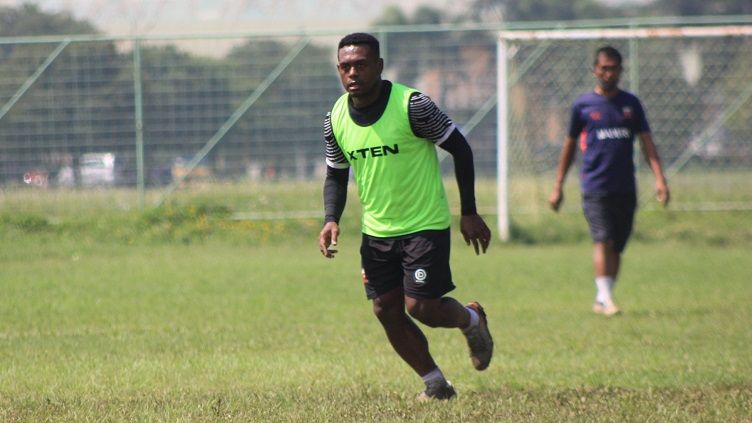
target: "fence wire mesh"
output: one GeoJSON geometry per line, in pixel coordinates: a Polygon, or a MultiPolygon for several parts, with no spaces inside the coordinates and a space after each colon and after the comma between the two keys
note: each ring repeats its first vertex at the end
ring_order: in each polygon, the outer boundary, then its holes
{"type": "MultiPolygon", "coordinates": [[[[207,184],[234,182],[247,186],[250,197],[256,185],[298,181],[319,186],[324,170],[322,118],[342,91],[335,69],[336,45],[342,33],[325,34],[245,35],[221,37],[122,38],[0,39],[0,185],[5,196],[16,192],[64,198],[75,192],[147,192],[147,205],[159,203],[177,190],[188,191],[207,184]]],[[[752,159],[752,53],[751,37],[684,38],[609,41],[625,54],[624,88],[636,91],[645,105],[661,155],[677,186],[684,183],[694,188],[681,202],[700,204],[752,203],[752,189],[746,178],[752,159]]],[[[509,124],[510,211],[514,213],[544,206],[563,137],[570,103],[576,95],[593,87],[589,66],[593,50],[603,41],[510,41],[509,124]]],[[[478,178],[492,182],[496,178],[497,31],[478,29],[417,29],[379,30],[386,78],[413,86],[432,97],[464,131],[474,149],[478,178]]],[[[116,202],[102,201],[127,208],[138,208],[137,196],[126,195],[116,202]]],[[[321,209],[319,204],[302,203],[297,210],[278,210],[279,215],[321,209]]],[[[482,210],[492,213],[496,198],[478,198],[482,210]]],[[[443,166],[448,175],[452,173],[451,158],[443,166]]],[[[79,201],[71,207],[87,207],[79,201]]]]}
{"type": "MultiPolygon", "coordinates": [[[[567,127],[572,101],[579,95],[593,89],[595,81],[591,73],[594,51],[607,43],[622,52],[624,69],[620,86],[638,95],[647,113],[653,135],[675,195],[675,207],[692,209],[752,208],[752,186],[746,176],[752,162],[752,35],[717,37],[660,37],[652,38],[511,40],[507,42],[509,82],[508,86],[510,201],[511,213],[517,203],[535,209],[545,206],[545,201],[529,202],[530,191],[546,195],[553,179],[550,171],[557,162],[567,127]]],[[[636,156],[643,197],[652,192],[653,178],[643,158],[636,156]]],[[[576,200],[567,205],[571,208],[580,207],[576,200]]],[[[577,180],[574,170],[568,179],[577,180]]]]}

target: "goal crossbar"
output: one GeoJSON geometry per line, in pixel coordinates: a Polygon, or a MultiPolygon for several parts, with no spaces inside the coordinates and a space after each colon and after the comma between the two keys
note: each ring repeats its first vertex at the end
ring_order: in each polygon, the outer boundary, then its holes
{"type": "Polygon", "coordinates": [[[736,25],[734,26],[716,26],[682,27],[640,28],[614,28],[592,29],[515,30],[501,31],[498,36],[503,40],[568,40],[601,39],[647,38],[702,37],[752,36],[752,25],[736,25]]]}
{"type": "Polygon", "coordinates": [[[498,126],[497,133],[497,193],[498,233],[500,239],[506,242],[510,237],[510,225],[508,203],[508,103],[508,88],[507,61],[510,54],[507,50],[507,43],[517,41],[581,40],[671,38],[707,38],[752,36],[752,25],[740,24],[742,25],[715,25],[648,27],[600,28],[528,30],[502,30],[498,32],[497,51],[497,84],[498,88],[497,115],[498,126]]]}

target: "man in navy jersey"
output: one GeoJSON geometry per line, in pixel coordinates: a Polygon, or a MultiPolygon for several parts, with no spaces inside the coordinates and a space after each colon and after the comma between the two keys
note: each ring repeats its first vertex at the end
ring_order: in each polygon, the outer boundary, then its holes
{"type": "Polygon", "coordinates": [[[324,120],[327,174],[324,186],[325,223],[319,235],[319,249],[325,257],[333,259],[340,232],[338,223],[344,209],[350,168],[354,174],[362,207],[362,238],[360,247],[363,282],[367,298],[373,301],[373,310],[395,351],[423,380],[426,389],[419,395],[418,400],[447,400],[457,395],[430,354],[426,337],[413,319],[431,327],[459,328],[466,339],[472,363],[477,370],[484,370],[492,359],[493,345],[484,310],[476,301],[464,306],[446,294],[455,288],[449,264],[450,248],[450,215],[437,156],[436,145],[453,155],[461,203],[460,230],[468,245],[473,244],[476,254],[485,253],[492,233],[475,210],[473,153],[464,137],[451,120],[425,95],[409,87],[381,79],[383,65],[378,42],[371,34],[356,33],[345,36],[339,43],[337,54],[337,69],[345,91],[324,120]]]}
{"type": "Polygon", "coordinates": [[[563,200],[562,187],[575,155],[577,139],[582,152],[581,187],[583,195],[583,209],[594,245],[593,263],[597,293],[593,309],[595,313],[611,316],[619,313],[620,309],[613,301],[612,292],[619,272],[621,257],[631,233],[636,205],[636,194],[635,169],[633,159],[633,142],[635,135],[639,138],[641,148],[655,177],[656,198],[665,207],[670,199],[669,190],[643,108],[637,96],[617,88],[622,69],[622,56],[617,50],[609,45],[596,50],[593,71],[597,83],[593,91],[581,96],[574,101],[567,136],[560,156],[554,188],[549,199],[550,206],[557,212],[563,200]]]}

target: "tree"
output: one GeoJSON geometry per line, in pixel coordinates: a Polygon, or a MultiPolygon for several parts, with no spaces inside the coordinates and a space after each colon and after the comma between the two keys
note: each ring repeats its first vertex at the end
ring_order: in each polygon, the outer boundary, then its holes
{"type": "Polygon", "coordinates": [[[474,21],[486,21],[490,20],[517,21],[572,20],[628,17],[724,15],[741,14],[752,14],[752,3],[748,0],[655,0],[644,5],[639,6],[629,2],[609,6],[598,0],[536,0],[524,1],[502,0],[475,0],[470,3],[467,15],[468,19],[474,21]]]}
{"type": "MultiPolygon", "coordinates": [[[[336,99],[322,94],[342,92],[336,72],[331,46],[322,47],[310,42],[294,57],[292,61],[263,93],[229,133],[219,148],[232,152],[226,159],[228,163],[234,160],[233,169],[260,167],[272,174],[283,176],[308,177],[316,165],[322,163],[323,116],[336,99]],[[331,62],[320,59],[331,58],[331,62]]],[[[244,76],[232,79],[233,110],[249,97],[293,49],[298,40],[267,39],[250,39],[245,43],[234,48],[225,60],[225,66],[244,76]]]]}
{"type": "Polygon", "coordinates": [[[399,6],[389,5],[383,10],[381,17],[377,18],[373,23],[373,25],[378,26],[394,26],[409,25],[407,17],[399,6]]]}
{"type": "Polygon", "coordinates": [[[685,16],[718,15],[752,14],[752,3],[748,0],[657,0],[641,8],[644,15],[664,15],[685,16]]]}
{"type": "MultiPolygon", "coordinates": [[[[62,166],[69,166],[82,151],[108,138],[107,112],[113,107],[108,94],[112,80],[120,73],[119,56],[112,42],[72,43],[66,46],[26,92],[0,120],[1,157],[0,166],[0,180],[18,181],[20,174],[33,166],[53,171],[62,166]]],[[[95,27],[85,21],[78,21],[65,14],[51,14],[40,11],[36,6],[27,4],[16,9],[0,7],[0,36],[36,36],[40,35],[96,33],[95,27]]],[[[0,45],[0,75],[4,75],[0,84],[0,104],[4,104],[34,72],[55,49],[63,45],[57,42],[0,45]]]]}
{"type": "Polygon", "coordinates": [[[490,20],[501,21],[534,21],[557,20],[593,19],[620,16],[620,9],[608,7],[594,0],[571,0],[567,1],[555,0],[534,0],[524,1],[502,0],[474,0],[468,10],[467,17],[473,21],[486,21],[490,20]]]}
{"type": "Polygon", "coordinates": [[[98,32],[93,25],[87,22],[77,20],[67,14],[61,13],[50,14],[42,11],[35,5],[27,3],[16,9],[5,7],[0,7],[0,37],[25,36],[54,35],[89,34],[96,34],[98,32]]]}

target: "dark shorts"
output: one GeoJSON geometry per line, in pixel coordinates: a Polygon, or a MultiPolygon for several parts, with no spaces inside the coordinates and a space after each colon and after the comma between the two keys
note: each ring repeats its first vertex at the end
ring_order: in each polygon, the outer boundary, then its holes
{"type": "Polygon", "coordinates": [[[450,230],[427,230],[404,236],[389,238],[379,238],[363,234],[361,248],[361,260],[365,290],[368,299],[373,299],[401,286],[406,296],[419,299],[430,299],[439,298],[456,287],[453,283],[449,264],[450,250],[450,230]]]}
{"type": "Polygon", "coordinates": [[[602,242],[613,241],[615,250],[620,253],[624,251],[628,240],[631,234],[636,207],[636,193],[620,193],[600,194],[588,193],[583,195],[583,210],[590,229],[591,238],[595,242],[602,242]]]}

